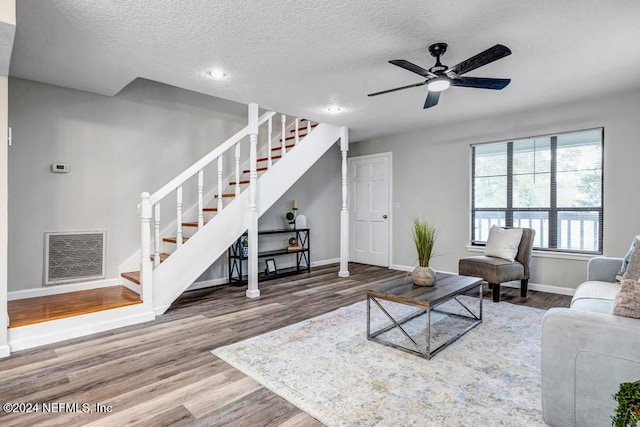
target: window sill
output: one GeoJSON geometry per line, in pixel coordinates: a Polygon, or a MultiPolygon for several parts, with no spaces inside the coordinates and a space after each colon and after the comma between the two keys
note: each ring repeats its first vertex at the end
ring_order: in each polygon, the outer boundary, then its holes
{"type": "MultiPolygon", "coordinates": [[[[598,254],[580,254],[561,252],[548,251],[544,251],[532,250],[532,257],[545,258],[550,258],[572,260],[576,260],[587,261],[593,257],[602,256],[598,254]]],[[[473,252],[480,253],[484,253],[484,247],[482,246],[467,245],[466,247],[468,251],[473,252]]]]}

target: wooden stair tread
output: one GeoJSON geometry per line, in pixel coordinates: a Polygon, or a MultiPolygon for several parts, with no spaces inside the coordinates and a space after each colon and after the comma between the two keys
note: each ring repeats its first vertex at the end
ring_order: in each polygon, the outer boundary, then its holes
{"type": "MultiPolygon", "coordinates": [[[[293,140],[295,139],[295,135],[284,138],[286,139],[284,140],[286,141],[293,140]]],[[[299,138],[301,139],[308,135],[306,133],[306,132],[303,134],[299,134],[299,138]]],[[[279,138],[280,142],[282,141],[281,137],[280,139],[279,138]]]]}
{"type": "Polygon", "coordinates": [[[140,271],[131,271],[133,272],[129,272],[121,273],[121,277],[122,277],[136,284],[140,285],[140,271]]]}
{"type": "MultiPolygon", "coordinates": [[[[295,147],[295,144],[289,144],[291,145],[286,145],[286,149],[288,150],[295,147]]],[[[283,149],[281,148],[283,147],[280,146],[272,148],[272,151],[277,151],[283,149]]]]}
{"type": "MultiPolygon", "coordinates": [[[[160,263],[161,263],[167,259],[170,255],[171,254],[165,253],[160,253],[159,255],[160,259],[160,263]]],[[[152,253],[151,258],[152,261],[154,259],[154,255],[152,253]]]]}
{"type": "Polygon", "coordinates": [[[52,295],[8,301],[8,312],[10,319],[9,328],[17,327],[86,314],[106,310],[142,303],[137,293],[123,286],[112,286],[100,288],[52,295]]]}
{"type": "MultiPolygon", "coordinates": [[[[305,126],[299,126],[299,131],[308,129],[307,128],[306,124],[305,126]]],[[[318,126],[318,123],[312,123],[311,126],[311,128],[314,128],[318,126]]],[[[295,133],[295,129],[291,129],[290,132],[291,133],[295,133]]]]}
{"type": "MultiPolygon", "coordinates": [[[[165,242],[172,243],[177,243],[177,237],[163,237],[163,239],[161,239],[165,242]]],[[[183,235],[182,241],[183,239],[183,244],[190,239],[188,238],[190,237],[184,237],[183,235]]]]}
{"type": "MultiPolygon", "coordinates": [[[[256,160],[257,162],[268,161],[269,158],[267,157],[261,157],[263,158],[259,158],[256,160]]],[[[273,160],[279,159],[283,156],[279,155],[274,155],[270,157],[273,160]]],[[[260,169],[261,168],[257,169],[260,170],[260,169]]]]}
{"type": "MultiPolygon", "coordinates": [[[[194,222],[183,222],[182,225],[184,227],[198,227],[198,222],[196,221],[192,221],[194,222]]],[[[203,221],[203,226],[207,224],[207,221],[203,221]]],[[[203,211],[206,211],[204,210],[208,208],[203,208],[203,211]]],[[[215,209],[216,209],[217,212],[217,208],[212,208],[215,209]]]]}
{"type": "MultiPolygon", "coordinates": [[[[266,167],[261,167],[256,169],[257,172],[262,172],[268,170],[268,167],[264,166],[266,167]]],[[[250,173],[250,169],[246,169],[242,171],[243,174],[250,173]]],[[[239,182],[242,184],[244,181],[239,182]]],[[[249,181],[246,181],[246,183],[249,183],[249,181]]]]}
{"type": "MultiPolygon", "coordinates": [[[[221,194],[222,199],[223,198],[235,197],[235,193],[225,193],[221,194]]],[[[214,194],[214,199],[216,199],[218,198],[218,194],[214,194]]]]}
{"type": "MultiPolygon", "coordinates": [[[[250,182],[250,180],[242,180],[238,182],[241,185],[245,184],[249,184],[250,182]]],[[[229,184],[230,186],[234,186],[236,185],[236,181],[230,181],[229,184]]],[[[249,171],[248,169],[246,172],[244,170],[243,173],[248,173],[249,171]]]]}
{"type": "Polygon", "coordinates": [[[217,212],[218,210],[218,208],[216,207],[205,207],[204,209],[203,207],[203,212],[217,212]]]}

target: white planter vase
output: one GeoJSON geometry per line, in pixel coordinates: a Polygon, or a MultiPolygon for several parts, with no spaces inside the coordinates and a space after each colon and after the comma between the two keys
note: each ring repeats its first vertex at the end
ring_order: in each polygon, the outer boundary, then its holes
{"type": "Polygon", "coordinates": [[[434,286],[436,279],[436,272],[430,267],[422,267],[418,266],[413,270],[412,275],[412,279],[414,284],[418,286],[434,286]]]}

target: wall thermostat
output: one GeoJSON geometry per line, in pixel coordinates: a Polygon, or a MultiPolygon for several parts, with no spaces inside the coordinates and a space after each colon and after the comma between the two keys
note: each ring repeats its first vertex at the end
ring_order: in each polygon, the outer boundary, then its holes
{"type": "Polygon", "coordinates": [[[54,162],[51,166],[52,172],[57,173],[67,173],[71,170],[69,164],[55,163],[54,162]]]}

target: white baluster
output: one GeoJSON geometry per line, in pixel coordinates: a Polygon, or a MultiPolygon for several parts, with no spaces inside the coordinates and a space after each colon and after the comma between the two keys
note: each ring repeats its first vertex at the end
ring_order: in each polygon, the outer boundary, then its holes
{"type": "Polygon", "coordinates": [[[198,171],[198,231],[202,228],[204,224],[203,213],[203,188],[204,184],[203,169],[198,171]]]}
{"type": "Polygon", "coordinates": [[[268,135],[267,140],[268,138],[267,157],[267,167],[271,169],[272,163],[272,118],[268,118],[268,135]]]}
{"type": "Polygon", "coordinates": [[[309,120],[307,120],[307,129],[306,134],[308,135],[311,131],[312,127],[311,126],[311,121],[309,120]]]}
{"type": "Polygon", "coordinates": [[[176,196],[177,194],[177,226],[176,241],[177,249],[181,247],[183,242],[182,235],[182,185],[177,187],[176,196]]]}
{"type": "Polygon", "coordinates": [[[141,298],[144,302],[148,302],[152,301],[152,289],[153,263],[151,259],[151,228],[152,208],[149,199],[151,195],[147,192],[141,193],[141,203],[138,208],[141,221],[141,255],[140,270],[141,298]]]}
{"type": "Polygon", "coordinates": [[[160,203],[156,203],[154,206],[154,255],[153,259],[154,263],[154,267],[157,267],[160,263],[160,203]]]}
{"type": "Polygon", "coordinates": [[[235,191],[235,195],[237,198],[240,194],[240,154],[241,156],[240,147],[240,143],[238,142],[235,146],[235,172],[236,178],[235,191]]]}
{"type": "Polygon", "coordinates": [[[223,163],[222,154],[217,159],[217,208],[219,213],[223,209],[222,190],[223,163]]]}
{"type": "Polygon", "coordinates": [[[281,146],[281,156],[284,156],[286,153],[286,116],[285,114],[281,114],[282,129],[281,146]]]}
{"type": "Polygon", "coordinates": [[[299,118],[296,117],[295,120],[295,144],[296,146],[299,142],[299,118]]]}

